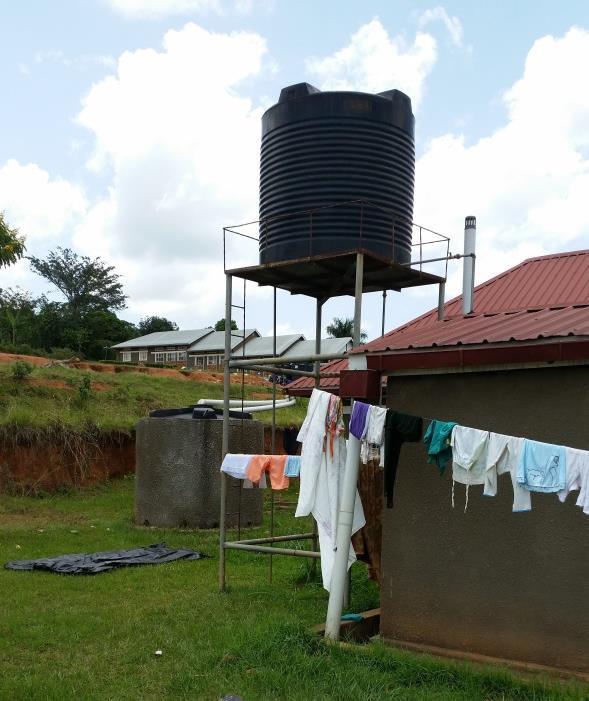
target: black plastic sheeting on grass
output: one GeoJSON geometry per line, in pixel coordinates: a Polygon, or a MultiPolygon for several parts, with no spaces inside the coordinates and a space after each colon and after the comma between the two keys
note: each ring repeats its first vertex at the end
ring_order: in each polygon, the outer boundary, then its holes
{"type": "Polygon", "coordinates": [[[97,574],[118,568],[130,566],[162,564],[179,560],[197,560],[209,557],[202,553],[188,549],[180,549],[168,548],[164,543],[118,551],[109,551],[89,554],[85,553],[71,554],[33,560],[13,561],[6,563],[5,568],[10,570],[29,571],[36,570],[68,575],[84,575],[97,574]]]}

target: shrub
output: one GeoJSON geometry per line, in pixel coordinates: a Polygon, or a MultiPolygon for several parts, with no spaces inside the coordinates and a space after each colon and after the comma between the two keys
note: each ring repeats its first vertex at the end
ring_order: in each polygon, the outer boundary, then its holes
{"type": "Polygon", "coordinates": [[[90,399],[92,390],[91,387],[91,377],[88,375],[84,375],[78,388],[78,394],[79,400],[83,405],[90,399]]]}
{"type": "Polygon", "coordinates": [[[18,360],[12,366],[12,371],[13,379],[20,381],[24,380],[34,369],[32,365],[26,361],[18,360]]]}

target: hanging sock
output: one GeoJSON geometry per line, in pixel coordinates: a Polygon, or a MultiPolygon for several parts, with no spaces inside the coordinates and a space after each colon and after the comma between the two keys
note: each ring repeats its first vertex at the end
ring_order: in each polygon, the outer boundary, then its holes
{"type": "Polygon", "coordinates": [[[421,440],[423,429],[423,418],[399,412],[390,409],[386,414],[385,427],[385,447],[384,470],[385,496],[387,508],[392,508],[393,502],[395,480],[401,447],[404,442],[416,442],[421,440]]]}

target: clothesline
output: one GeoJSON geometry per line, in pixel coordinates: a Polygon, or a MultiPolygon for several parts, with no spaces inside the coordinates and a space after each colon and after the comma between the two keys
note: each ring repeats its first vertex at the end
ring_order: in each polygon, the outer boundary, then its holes
{"type": "MultiPolygon", "coordinates": [[[[589,451],[555,445],[463,426],[457,423],[430,419],[424,435],[424,418],[357,401],[353,405],[349,427],[350,433],[360,440],[362,462],[378,458],[385,471],[384,481],[387,507],[392,507],[396,474],[402,446],[407,442],[424,442],[428,463],[437,465],[441,475],[449,462],[452,466],[452,507],[454,503],[455,482],[466,485],[465,512],[468,505],[468,493],[470,485],[482,485],[484,496],[497,496],[498,475],[510,473],[513,490],[513,511],[530,511],[532,492],[554,492],[563,503],[571,491],[579,490],[578,504],[589,516],[589,451]]],[[[317,523],[324,586],[329,592],[336,548],[338,519],[347,451],[344,430],[342,400],[335,395],[314,388],[308,407],[307,414],[296,439],[301,445],[301,456],[226,454],[221,467],[223,472],[244,481],[244,485],[254,488],[266,487],[266,475],[273,490],[287,490],[290,477],[300,476],[299,495],[295,517],[313,515],[317,523]]],[[[359,495],[356,489],[352,535],[366,524],[359,495]]],[[[348,567],[356,560],[355,554],[350,542],[348,560],[348,567]]]]}
{"type": "MultiPolygon", "coordinates": [[[[589,515],[589,451],[546,443],[465,426],[437,419],[429,419],[430,423],[423,437],[427,450],[429,463],[435,463],[443,475],[448,462],[452,462],[452,484],[451,503],[454,508],[455,482],[466,485],[465,506],[466,512],[470,485],[484,485],[484,496],[497,496],[497,475],[510,473],[513,490],[513,511],[531,511],[531,493],[557,493],[563,503],[571,491],[579,491],[577,504],[589,515]]],[[[387,497],[387,506],[391,506],[400,447],[402,443],[420,441],[423,418],[388,409],[384,439],[384,459],[380,459],[385,469],[385,493],[387,497]],[[387,459],[387,438],[395,447],[396,453],[387,459]]],[[[368,427],[373,412],[383,410],[355,401],[349,427],[360,424],[364,416],[368,427]]],[[[357,438],[365,439],[367,432],[366,426],[363,433],[355,433],[357,438]]],[[[382,449],[382,442],[372,447],[382,449]]]]}

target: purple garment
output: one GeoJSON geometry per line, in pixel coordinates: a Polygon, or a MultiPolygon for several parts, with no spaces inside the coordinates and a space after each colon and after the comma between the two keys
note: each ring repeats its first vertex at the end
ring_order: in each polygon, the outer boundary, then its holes
{"type": "Polygon", "coordinates": [[[365,431],[367,420],[367,416],[371,405],[359,401],[355,401],[353,406],[349,428],[349,432],[359,440],[363,438],[365,431]]]}

